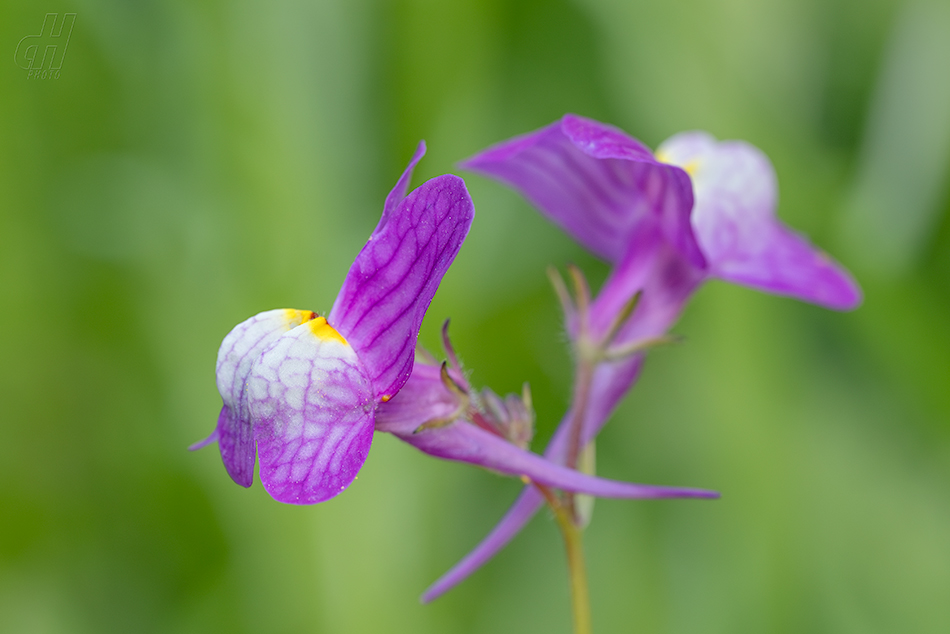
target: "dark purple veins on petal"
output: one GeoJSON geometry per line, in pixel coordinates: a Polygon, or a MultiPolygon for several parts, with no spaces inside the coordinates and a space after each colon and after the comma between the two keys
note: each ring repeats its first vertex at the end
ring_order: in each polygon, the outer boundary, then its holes
{"type": "Polygon", "coordinates": [[[357,352],[371,378],[378,398],[393,396],[403,385],[411,373],[418,331],[425,313],[443,276],[453,261],[467,234],[474,214],[474,207],[462,180],[454,175],[443,175],[427,182],[412,192],[390,211],[384,212],[384,220],[359,254],[350,270],[328,318],[329,323],[346,338],[357,352]]]}
{"type": "Polygon", "coordinates": [[[514,188],[585,247],[608,261],[617,262],[624,256],[630,234],[645,222],[659,222],[665,237],[698,266],[704,266],[704,260],[690,228],[689,215],[692,204],[692,191],[688,175],[678,167],[657,162],[648,149],[636,140],[609,126],[567,114],[562,120],[528,135],[504,142],[463,162],[461,166],[496,179],[514,188]]]}
{"type": "Polygon", "coordinates": [[[366,458],[372,441],[375,403],[371,384],[352,348],[337,338],[322,336],[306,323],[284,334],[261,355],[248,379],[247,394],[258,449],[262,484],[277,501],[296,504],[312,504],[330,499],[350,485],[366,458]]]}

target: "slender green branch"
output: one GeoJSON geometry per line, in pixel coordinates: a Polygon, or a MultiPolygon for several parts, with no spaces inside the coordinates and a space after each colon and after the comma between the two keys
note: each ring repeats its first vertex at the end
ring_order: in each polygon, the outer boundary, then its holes
{"type": "Polygon", "coordinates": [[[574,628],[575,634],[592,634],[591,615],[585,562],[582,538],[582,530],[574,524],[572,514],[566,511],[556,514],[565,544],[571,581],[571,588],[574,628]]]}
{"type": "Polygon", "coordinates": [[[535,487],[540,491],[553,511],[564,541],[567,556],[571,588],[573,621],[575,634],[592,634],[590,605],[582,537],[583,530],[575,523],[574,512],[548,487],[535,483],[535,487]]]}

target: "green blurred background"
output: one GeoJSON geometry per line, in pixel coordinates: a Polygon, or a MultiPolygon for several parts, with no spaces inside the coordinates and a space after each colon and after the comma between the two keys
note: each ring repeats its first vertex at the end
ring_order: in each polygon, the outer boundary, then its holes
{"type": "MultiPolygon", "coordinates": [[[[329,503],[303,508],[277,504],[256,484],[248,491],[229,481],[215,447],[191,454],[184,448],[212,431],[220,404],[213,382],[216,347],[233,324],[275,306],[328,310],[348,266],[378,219],[384,198],[421,137],[430,145],[415,185],[492,143],[574,112],[618,125],[653,146],[677,131],[699,128],[761,146],[779,171],[782,217],[852,268],[867,294],[861,309],[845,315],[715,282],[700,291],[675,329],[687,343],[653,352],[640,382],[599,439],[599,471],[619,479],[720,489],[721,501],[599,502],[586,538],[596,632],[606,633],[950,632],[950,227],[947,210],[950,136],[950,6],[934,0],[483,1],[59,1],[1,1],[0,9],[0,336],[0,631],[5,633],[200,632],[441,633],[570,632],[566,566],[555,526],[543,513],[502,554],[460,587],[430,606],[419,605],[418,594],[480,539],[515,498],[520,484],[467,466],[439,462],[380,434],[356,485],[329,503]],[[46,11],[78,14],[59,80],[33,80],[11,59],[22,36],[38,33],[46,11]]],[[[445,317],[474,382],[502,392],[534,387],[541,449],[567,404],[570,370],[556,303],[544,276],[545,265],[576,261],[597,282],[607,268],[581,251],[508,189],[473,176],[468,181],[478,212],[472,232],[429,312],[421,337],[433,349],[445,317]]]]}

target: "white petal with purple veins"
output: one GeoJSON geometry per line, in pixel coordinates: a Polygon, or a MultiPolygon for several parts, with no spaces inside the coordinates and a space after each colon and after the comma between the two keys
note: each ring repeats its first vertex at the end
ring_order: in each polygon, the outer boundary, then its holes
{"type": "Polygon", "coordinates": [[[247,384],[247,398],[258,448],[262,482],[269,493],[278,501],[301,504],[320,502],[336,495],[351,483],[365,459],[372,441],[375,400],[371,382],[355,351],[323,318],[317,318],[286,333],[265,350],[251,371],[247,384]],[[298,388],[302,376],[304,385],[298,388]]]}
{"type": "Polygon", "coordinates": [[[316,317],[314,312],[290,309],[278,309],[260,313],[244,321],[229,332],[220,346],[217,360],[216,377],[217,386],[224,403],[215,433],[226,469],[234,481],[248,488],[252,483],[255,458],[255,451],[252,432],[252,424],[245,396],[245,384],[253,366],[263,351],[287,331],[316,317]]]}

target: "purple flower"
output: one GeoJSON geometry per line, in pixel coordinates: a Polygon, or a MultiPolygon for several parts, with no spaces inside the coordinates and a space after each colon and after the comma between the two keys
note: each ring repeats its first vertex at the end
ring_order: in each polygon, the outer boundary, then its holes
{"type": "MultiPolygon", "coordinates": [[[[613,271],[590,307],[575,306],[562,294],[568,330],[578,350],[611,334],[610,345],[621,349],[630,342],[662,337],[677,319],[686,301],[705,280],[714,277],[772,293],[790,296],[838,310],[854,309],[861,301],[860,289],[848,273],[804,238],[784,226],[776,217],[777,180],[769,159],[755,147],[740,141],[719,142],[704,132],[679,133],[661,145],[655,156],[647,147],[616,128],[570,114],[538,131],[501,143],[463,162],[462,166],[513,187],[587,249],[610,262],[613,271]],[[634,312],[610,333],[635,296],[639,298],[634,312]]],[[[572,449],[568,423],[576,417],[573,408],[582,407],[580,442],[584,445],[594,438],[640,373],[643,352],[600,361],[594,367],[585,408],[575,401],[544,454],[551,461],[566,464],[572,449]]],[[[478,546],[423,594],[423,601],[433,600],[467,577],[512,539],[543,504],[541,493],[527,486],[504,518],[478,546]]]]}
{"type": "Polygon", "coordinates": [[[274,310],[261,313],[236,326],[223,340],[217,359],[217,386],[224,402],[215,431],[195,449],[217,440],[226,469],[234,481],[246,487],[252,485],[256,446],[263,486],[277,501],[308,505],[334,497],[350,484],[366,459],[372,440],[377,407],[398,394],[412,372],[416,342],[422,320],[441,279],[466,238],[475,210],[462,180],[454,175],[438,176],[406,195],[412,170],[426,151],[422,142],[387,200],[379,223],[351,267],[329,315],[325,318],[305,310],[274,310]]]}

